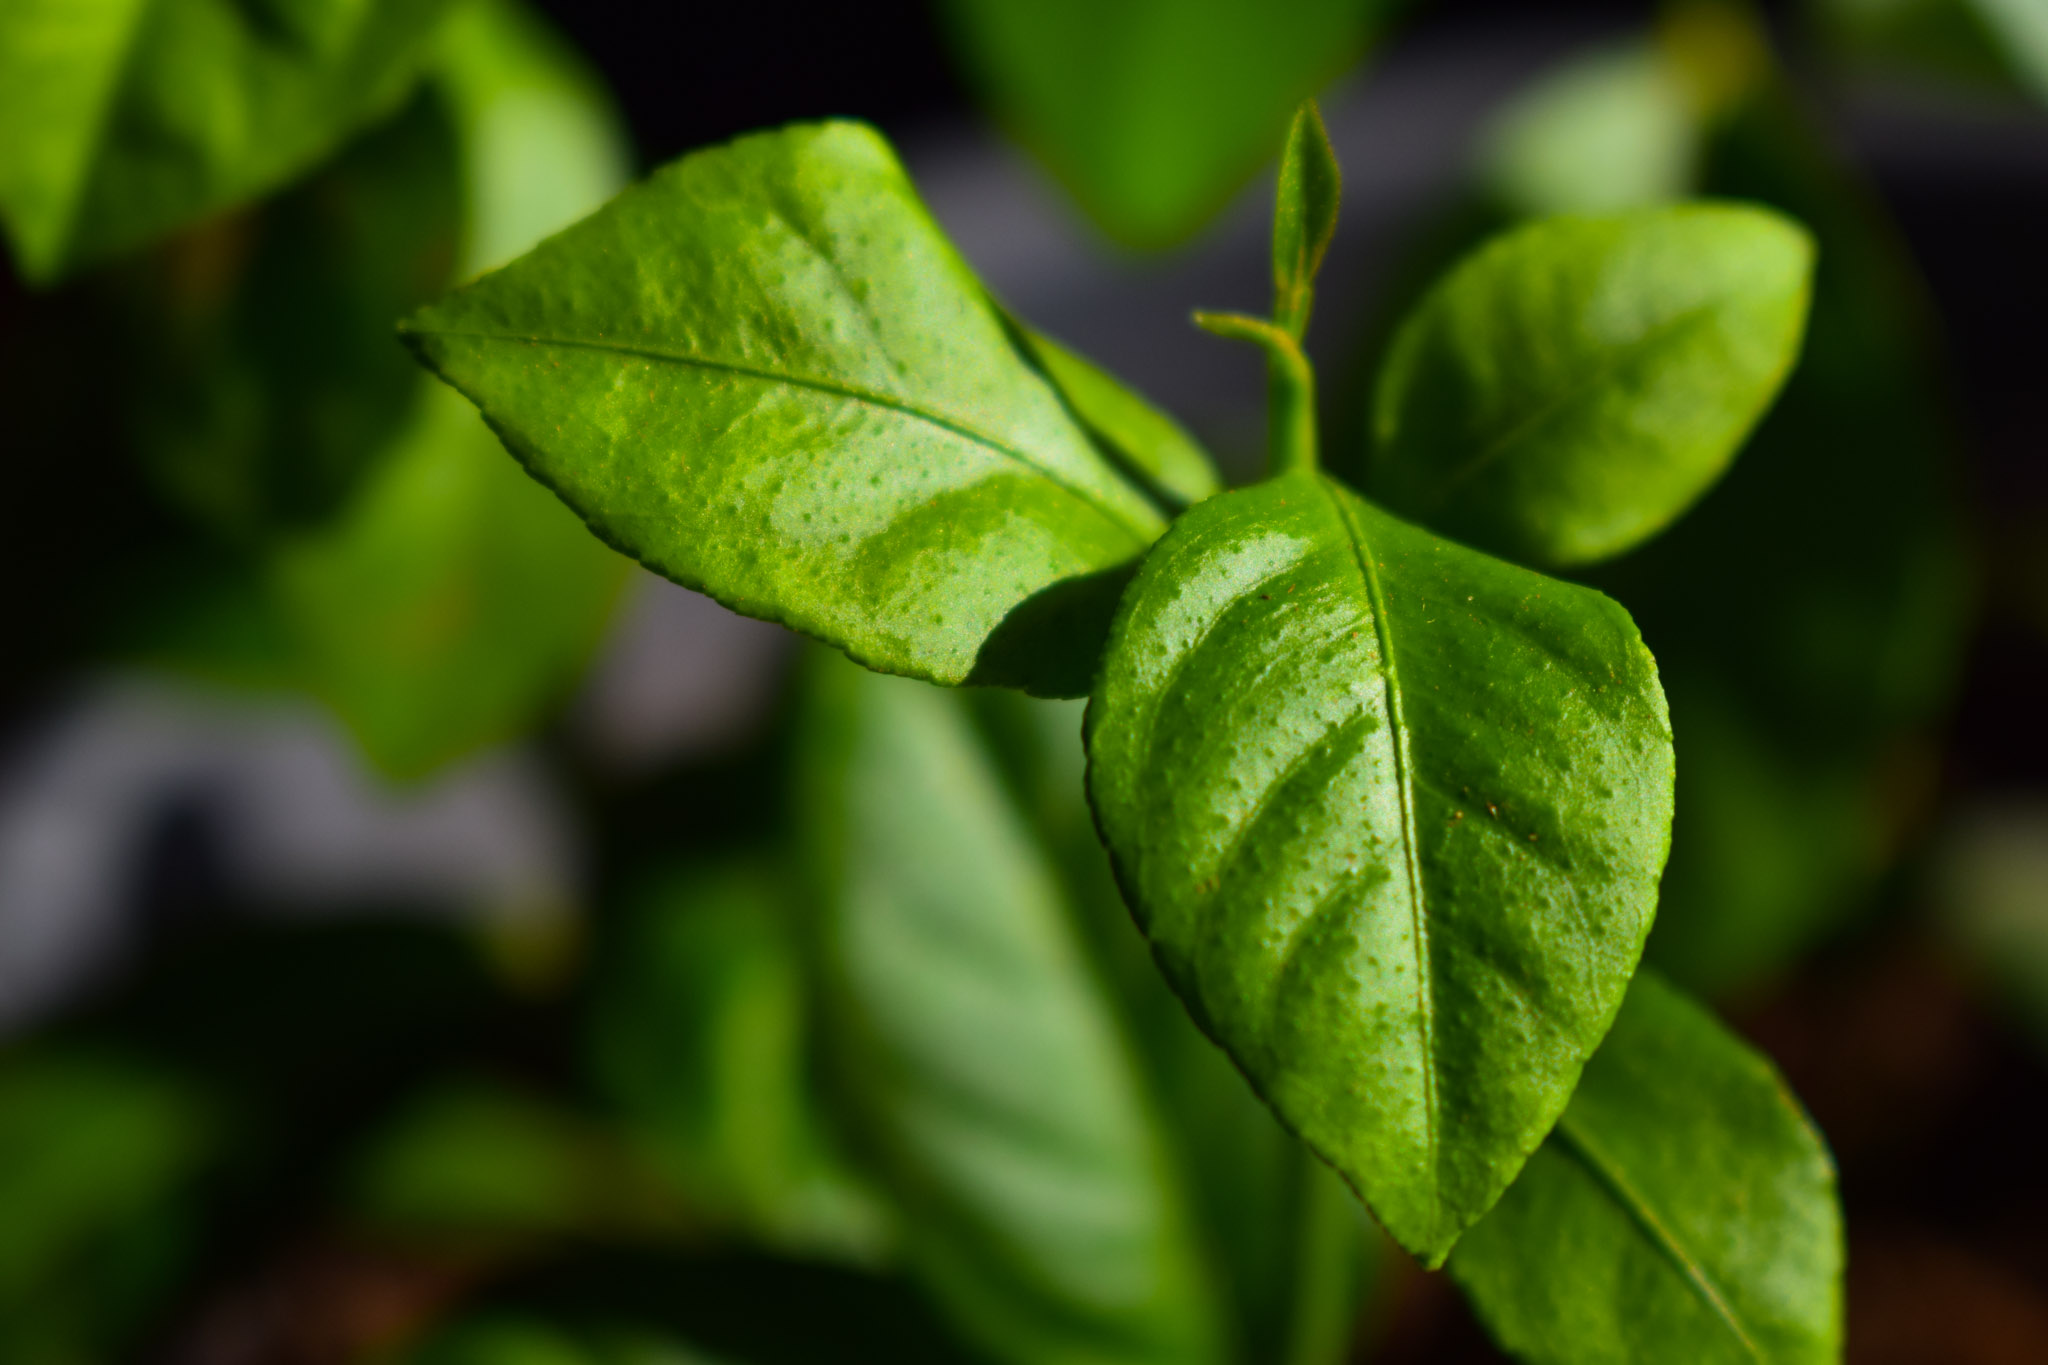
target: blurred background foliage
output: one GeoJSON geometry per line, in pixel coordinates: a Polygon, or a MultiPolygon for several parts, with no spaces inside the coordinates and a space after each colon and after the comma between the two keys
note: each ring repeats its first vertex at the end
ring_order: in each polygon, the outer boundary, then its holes
{"type": "Polygon", "coordinates": [[[883,679],[752,630],[635,572],[517,467],[467,405],[414,369],[391,321],[597,206],[637,169],[748,127],[825,114],[869,115],[906,146],[938,212],[1009,303],[1137,378],[1241,470],[1258,431],[1256,376],[1234,391],[1174,349],[1185,307],[1265,290],[1247,194],[1297,99],[1322,90],[1352,189],[1316,329],[1334,465],[1368,475],[1367,382],[1392,322],[1444,263],[1517,219],[1711,194],[1776,204],[1817,233],[1821,265],[1808,348],[1782,398],[1725,480],[1663,538],[1589,577],[1633,611],[1661,664],[1680,749],[1679,819],[1650,958],[1774,1055],[1837,1148],[1851,1223],[1851,1359],[1986,1362],[2048,1359],[2048,1190],[2035,1159],[2048,1113],[2048,744],[2048,482],[2039,319],[2048,303],[2048,11],[2035,0],[1837,0],[1511,6],[1444,0],[763,6],[682,19],[629,7],[490,0],[22,0],[0,12],[0,401],[11,486],[0,520],[12,609],[0,717],[0,1358],[34,1365],[130,1360],[488,1365],[847,1360],[1179,1362],[1499,1359],[1444,1286],[1392,1257],[1339,1182],[1277,1126],[1164,985],[1123,908],[1081,797],[1078,707],[883,679]],[[1381,174],[1410,144],[1430,150],[1427,175],[1381,174]]]}

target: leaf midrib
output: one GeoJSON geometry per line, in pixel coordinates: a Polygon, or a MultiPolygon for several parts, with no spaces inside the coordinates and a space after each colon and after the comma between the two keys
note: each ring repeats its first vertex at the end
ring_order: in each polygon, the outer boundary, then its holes
{"type": "Polygon", "coordinates": [[[432,328],[414,325],[403,328],[407,334],[440,338],[591,350],[710,370],[802,388],[885,409],[949,432],[1022,465],[1138,539],[1139,548],[1149,545],[1157,536],[1137,526],[1091,491],[1049,468],[1026,451],[955,418],[896,396],[839,381],[787,373],[650,346],[584,338],[432,328]]]}
{"type": "Polygon", "coordinates": [[[1763,1352],[1744,1327],[1725,1296],[1702,1265],[1684,1249],[1677,1238],[1620,1169],[1568,1112],[1560,1118],[1554,1131],[1568,1151],[1610,1195],[1658,1251],[1675,1268],[1700,1300],[1719,1318],[1742,1348],[1761,1365],[1767,1360],[1763,1352]]]}
{"type": "Polygon", "coordinates": [[[1439,1176],[1433,986],[1430,965],[1429,940],[1419,862],[1408,730],[1384,593],[1363,534],[1339,490],[1325,476],[1317,474],[1316,485],[1330,503],[1344,529],[1367,595],[1380,655],[1381,671],[1386,691],[1390,745],[1402,817],[1402,842],[1411,898],[1411,919],[1416,961],[1416,989],[1423,1056],[1420,1072],[1424,1093],[1425,1143],[1432,1177],[1439,1176]]]}
{"type": "Polygon", "coordinates": [[[1717,299],[1683,311],[1617,350],[1582,380],[1531,411],[1448,474],[1436,490],[1431,505],[1437,510],[1462,486],[1505,459],[1528,438],[1606,384],[1619,372],[1713,316],[1725,303],[1717,299]]]}

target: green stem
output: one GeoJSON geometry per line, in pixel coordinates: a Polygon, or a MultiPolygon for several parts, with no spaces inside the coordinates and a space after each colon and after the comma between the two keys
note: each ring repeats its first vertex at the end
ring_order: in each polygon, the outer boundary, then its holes
{"type": "Polygon", "coordinates": [[[1319,468],[1313,371],[1296,338],[1284,328],[1267,321],[1241,314],[1198,312],[1193,316],[1197,325],[1215,335],[1252,342],[1264,350],[1268,356],[1269,400],[1269,475],[1319,468]]]}

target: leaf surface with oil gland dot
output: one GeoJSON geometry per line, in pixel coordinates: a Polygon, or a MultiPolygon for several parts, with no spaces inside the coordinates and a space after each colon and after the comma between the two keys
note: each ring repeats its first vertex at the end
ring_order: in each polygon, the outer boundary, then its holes
{"type": "Polygon", "coordinates": [[[944,683],[993,682],[1064,696],[1086,692],[1113,603],[1130,565],[1164,528],[1158,509],[1107,459],[1016,342],[976,279],[930,218],[888,145],[865,125],[826,122],[755,135],[682,158],[523,258],[413,316],[404,331],[422,360],[475,402],[515,455],[608,541],[657,571],[747,614],[781,622],[836,645],[867,666],[944,683]]]}
{"type": "Polygon", "coordinates": [[[1185,513],[1142,566],[1121,603],[1088,717],[1089,791],[1127,898],[1175,989],[1282,1118],[1352,1183],[1395,1239],[1433,1265],[1495,1200],[1552,1126],[1621,1001],[1651,921],[1671,820],[1673,762],[1666,709],[1652,661],[1624,610],[1603,595],[1495,560],[1401,522],[1322,475],[1303,471],[1210,499],[1185,513]]]}

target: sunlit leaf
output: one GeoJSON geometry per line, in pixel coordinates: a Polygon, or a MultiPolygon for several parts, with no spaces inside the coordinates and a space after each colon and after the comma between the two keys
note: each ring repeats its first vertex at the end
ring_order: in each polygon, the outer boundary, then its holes
{"type": "Polygon", "coordinates": [[[1647,971],[1641,975],[1555,1130],[1490,1215],[1468,1232],[1449,1262],[1450,1272],[1504,1348],[1531,1365],[1610,1365],[1681,1359],[1706,1365],[1821,1365],[1841,1359],[1843,1236],[1833,1165],[1820,1139],[1770,1063],[1725,1030],[1707,1013],[1647,971]]]}
{"type": "Polygon", "coordinates": [[[1466,550],[1393,518],[1322,475],[1303,472],[1211,499],[1188,511],[1148,559],[1124,599],[1089,715],[1090,793],[1126,895],[1175,989],[1281,1116],[1356,1187],[1396,1240],[1433,1264],[1490,1204],[1552,1123],[1617,1007],[1648,930],[1669,833],[1672,771],[1670,736],[1654,666],[1624,611],[1599,595],[1466,550]]]}
{"type": "Polygon", "coordinates": [[[1067,696],[1085,690],[1118,574],[1163,528],[1157,512],[1102,454],[1012,342],[999,314],[924,210],[889,147],[865,126],[832,122],[758,134],[680,159],[519,261],[413,316],[404,332],[425,363],[477,403],[517,457],[607,539],[659,572],[747,614],[782,622],[839,646],[868,666],[943,682],[994,681],[1067,696]]]}

